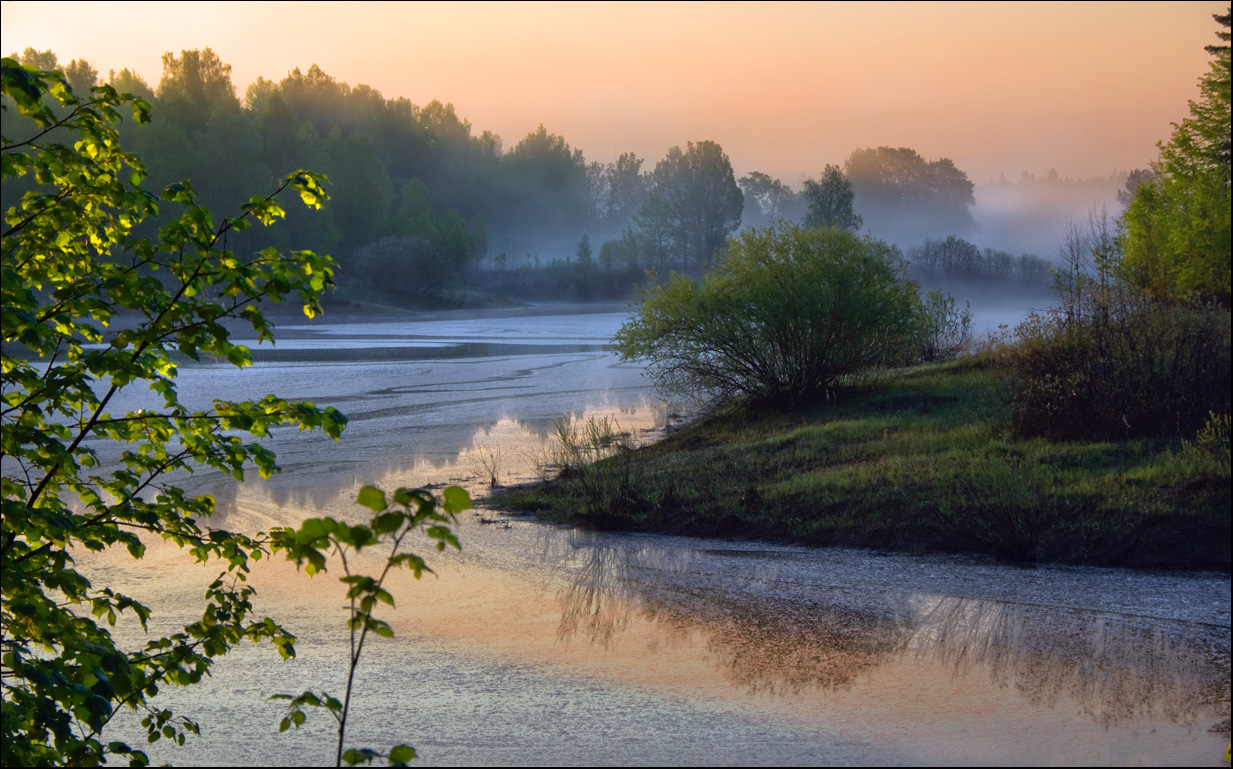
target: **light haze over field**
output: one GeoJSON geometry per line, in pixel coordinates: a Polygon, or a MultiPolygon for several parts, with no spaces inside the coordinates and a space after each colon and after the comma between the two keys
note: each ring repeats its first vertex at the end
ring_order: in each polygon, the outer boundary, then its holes
{"type": "Polygon", "coordinates": [[[949,157],[977,183],[1025,172],[1087,178],[1145,166],[1198,93],[1196,84],[1209,59],[1202,46],[1212,43],[1212,14],[1225,12],[1225,2],[1089,3],[562,4],[542,3],[391,4],[387,3],[66,3],[4,2],[0,49],[6,55],[28,47],[54,50],[62,61],[87,58],[105,79],[108,69],[131,68],[152,84],[159,82],[163,52],[210,47],[228,64],[239,95],[259,76],[278,81],[292,68],[316,64],[339,81],[376,87],[388,98],[452,102],[477,131],[492,130],[511,146],[541,123],[585,152],[587,159],[608,162],[627,150],[653,160],[686,141],[715,140],[725,148],[738,175],[759,169],[794,185],[863,146],[908,146],[928,158],[949,157]]]}

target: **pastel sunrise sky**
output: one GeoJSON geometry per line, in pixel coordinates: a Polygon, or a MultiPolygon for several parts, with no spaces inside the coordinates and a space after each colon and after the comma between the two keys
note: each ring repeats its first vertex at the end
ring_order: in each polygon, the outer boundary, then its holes
{"type": "Polygon", "coordinates": [[[128,66],[157,87],[163,51],[210,47],[228,64],[239,95],[259,76],[279,80],[292,68],[317,64],[340,81],[366,84],[421,105],[435,98],[455,105],[476,131],[493,130],[511,147],[541,123],[592,159],[608,163],[623,151],[635,151],[651,168],[670,146],[701,140],[717,140],[731,157],[738,176],[759,169],[794,185],[863,146],[910,146],[927,158],[949,157],[977,183],[1026,170],[1041,175],[1053,167],[1064,177],[1102,176],[1146,165],[1198,92],[1196,85],[1210,58],[1202,47],[1217,42],[1212,14],[1226,12],[1227,2],[1112,3],[523,3],[251,3],[3,2],[0,47],[6,55],[30,47],[55,50],[62,63],[85,57],[102,75],[128,66]]]}

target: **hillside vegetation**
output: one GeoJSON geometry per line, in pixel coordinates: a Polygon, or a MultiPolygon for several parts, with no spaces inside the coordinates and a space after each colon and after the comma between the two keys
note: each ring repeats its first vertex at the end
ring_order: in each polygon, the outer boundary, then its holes
{"type": "Polygon", "coordinates": [[[1042,560],[1084,564],[1228,570],[1230,562],[1230,486],[1228,420],[1217,420],[1193,438],[1171,444],[1155,440],[1067,441],[1015,437],[1012,430],[1011,374],[990,354],[955,362],[915,367],[886,388],[849,393],[837,402],[790,410],[739,410],[697,421],[654,445],[633,449],[608,441],[608,458],[590,465],[565,468],[558,479],[497,494],[488,504],[561,522],[604,528],[709,536],[734,536],[817,545],[849,545],[912,551],[934,550],[983,553],[1011,561],[1042,560]]]}

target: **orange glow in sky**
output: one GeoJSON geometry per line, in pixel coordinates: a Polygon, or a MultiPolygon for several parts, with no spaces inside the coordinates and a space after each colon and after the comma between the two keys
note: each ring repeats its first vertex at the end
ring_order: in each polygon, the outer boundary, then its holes
{"type": "Polygon", "coordinates": [[[129,66],[156,87],[163,52],[210,46],[230,65],[239,95],[258,76],[279,80],[292,68],[317,64],[338,80],[375,87],[388,98],[404,96],[420,106],[434,98],[453,103],[476,131],[493,130],[510,148],[541,123],[592,159],[608,163],[623,151],[635,151],[652,168],[670,146],[701,140],[717,140],[731,157],[738,176],[759,169],[794,185],[865,146],[910,146],[928,158],[949,157],[978,184],[1002,173],[1057,171],[1064,176],[1102,176],[1146,165],[1198,93],[1197,82],[1211,58],[1202,47],[1217,42],[1212,14],[1227,12],[1225,2],[1113,3],[460,3],[69,3],[3,2],[0,48],[6,55],[30,47],[55,50],[62,63],[85,57],[102,73],[129,66]]]}

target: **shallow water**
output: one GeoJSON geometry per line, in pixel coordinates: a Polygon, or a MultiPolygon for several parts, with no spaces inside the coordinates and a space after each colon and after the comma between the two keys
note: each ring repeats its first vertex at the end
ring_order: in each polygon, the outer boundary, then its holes
{"type": "MultiPolygon", "coordinates": [[[[464,550],[428,558],[438,577],[397,576],[390,588],[399,606],[380,615],[395,628],[395,639],[370,641],[362,661],[348,745],[384,748],[401,741],[416,745],[424,764],[1221,764],[1227,737],[1207,730],[1228,715],[1230,588],[1228,575],[1155,573],[1066,567],[1015,568],[969,558],[781,547],[727,540],[585,533],[479,512],[464,513],[457,528],[464,550]]],[[[554,421],[610,417],[638,440],[652,440],[680,410],[651,396],[638,366],[620,363],[603,347],[624,314],[527,315],[471,317],[443,314],[427,320],[281,327],[275,349],[257,348],[251,370],[205,365],[183,368],[180,388],[187,402],[279,394],[339,407],[351,420],[342,441],[288,430],[273,436],[283,475],[237,485],[200,473],[183,484],[220,500],[216,525],[250,532],[322,515],[359,519],[358,487],[460,483],[481,494],[493,467],[502,484],[535,478],[547,462],[554,421]]],[[[181,748],[152,744],[151,759],[179,764],[320,764],[334,757],[329,717],[315,712],[300,731],[276,733],[284,709],[269,694],[324,688],[339,696],[345,684],[346,642],[343,590],[330,573],[309,580],[285,562],[262,562],[254,572],[258,611],[281,619],[298,637],[298,659],[283,664],[269,647],[244,646],[219,662],[213,677],[197,687],[164,691],[159,699],[202,724],[202,735],[181,748]]],[[[151,602],[164,629],[189,621],[205,586],[222,569],[195,565],[174,549],[155,544],[142,562],[104,553],[89,564],[99,580],[151,602]]],[[[131,718],[111,738],[134,732],[131,718]]]]}

